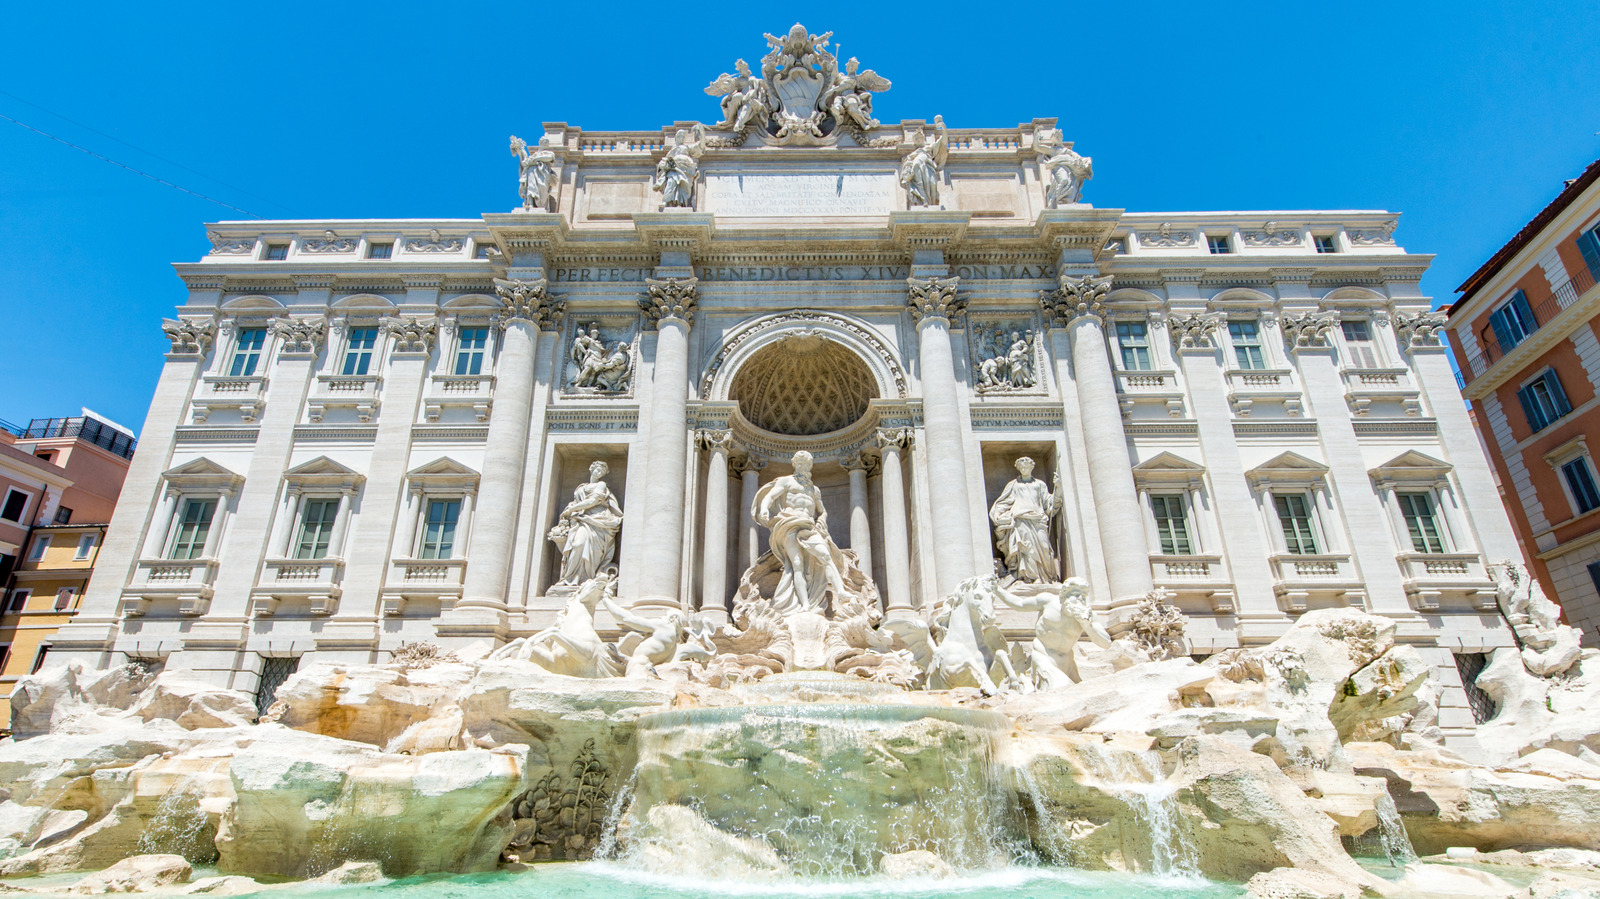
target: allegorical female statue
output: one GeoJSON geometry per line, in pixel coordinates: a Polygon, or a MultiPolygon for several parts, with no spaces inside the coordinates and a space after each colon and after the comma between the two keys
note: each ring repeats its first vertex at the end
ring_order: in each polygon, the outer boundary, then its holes
{"type": "Polygon", "coordinates": [[[652,189],[661,192],[663,208],[693,208],[695,187],[699,172],[699,159],[706,147],[705,130],[704,125],[696,124],[692,130],[677,130],[674,136],[674,143],[657,165],[656,174],[652,182],[652,189]]]}
{"type": "Polygon", "coordinates": [[[1021,476],[1008,483],[989,511],[996,539],[1008,571],[1019,581],[1038,583],[1054,582],[1059,578],[1057,560],[1051,548],[1050,534],[1053,518],[1061,507],[1058,474],[1054,483],[1057,492],[1053,493],[1043,482],[1031,477],[1036,464],[1031,458],[1025,456],[1016,460],[1015,466],[1021,476]]]}
{"type": "Polygon", "coordinates": [[[907,189],[910,207],[929,207],[938,206],[940,173],[948,155],[948,132],[941,116],[935,116],[933,134],[920,133],[921,141],[903,159],[899,174],[899,183],[907,189]]]}
{"type": "Polygon", "coordinates": [[[565,586],[576,586],[594,577],[613,560],[618,535],[622,522],[622,511],[617,501],[603,480],[609,469],[606,463],[596,460],[589,468],[590,480],[576,488],[573,501],[564,508],[548,536],[561,552],[561,576],[557,584],[565,586]]]}
{"type": "Polygon", "coordinates": [[[825,593],[831,588],[836,599],[841,600],[847,596],[843,578],[848,563],[829,535],[821,492],[811,480],[812,455],[800,450],[793,457],[794,474],[778,478],[760,489],[756,496],[752,512],[756,522],[770,530],[770,547],[782,566],[782,574],[771,599],[774,609],[783,614],[825,611],[825,593]]]}
{"type": "Polygon", "coordinates": [[[524,202],[523,209],[527,211],[546,211],[550,198],[556,157],[553,151],[541,146],[529,153],[526,142],[512,135],[510,147],[512,153],[518,157],[520,172],[520,193],[524,202]]]}

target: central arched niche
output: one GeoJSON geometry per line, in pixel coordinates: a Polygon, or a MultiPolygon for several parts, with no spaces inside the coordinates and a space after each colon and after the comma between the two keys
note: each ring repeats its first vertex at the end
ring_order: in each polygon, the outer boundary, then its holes
{"type": "Polygon", "coordinates": [[[728,397],[736,402],[744,418],[757,428],[776,434],[802,437],[831,433],[851,426],[867,413],[870,401],[878,396],[877,382],[867,364],[851,350],[815,332],[801,332],[780,338],[757,351],[737,370],[728,397]]]}

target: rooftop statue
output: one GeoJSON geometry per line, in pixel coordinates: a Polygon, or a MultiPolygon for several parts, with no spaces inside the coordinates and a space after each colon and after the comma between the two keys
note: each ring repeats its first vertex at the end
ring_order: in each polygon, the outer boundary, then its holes
{"type": "Polygon", "coordinates": [[[948,155],[948,131],[941,116],[935,116],[933,134],[919,128],[917,135],[917,144],[902,160],[898,182],[907,190],[910,207],[939,207],[939,185],[943,167],[948,155]]]}
{"type": "Polygon", "coordinates": [[[784,35],[767,34],[768,52],[762,59],[760,78],[753,74],[745,60],[736,60],[735,73],[723,73],[705,89],[707,94],[721,98],[723,118],[715,130],[733,134],[713,141],[718,146],[741,145],[753,128],[766,136],[767,141],[783,145],[821,145],[833,142],[841,130],[851,133],[859,143],[871,142],[865,134],[880,125],[872,114],[872,93],[889,90],[892,82],[869,69],[861,71],[858,59],[850,59],[841,73],[837,56],[827,48],[833,32],[815,35],[798,22],[784,35]]]}
{"type": "Polygon", "coordinates": [[[695,187],[699,172],[699,159],[706,147],[705,127],[697,123],[691,131],[680,129],[675,133],[673,145],[658,163],[655,177],[652,182],[652,189],[661,193],[663,208],[694,208],[695,187]]]}
{"type": "Polygon", "coordinates": [[[1051,209],[1080,203],[1083,183],[1093,177],[1092,159],[1078,154],[1064,141],[1061,131],[1056,128],[1049,128],[1036,133],[1035,149],[1045,174],[1045,193],[1046,205],[1051,209]]]}
{"type": "Polygon", "coordinates": [[[547,211],[551,200],[556,153],[541,145],[530,152],[525,141],[513,135],[510,146],[511,152],[518,157],[520,173],[520,194],[523,200],[523,211],[547,211]]]}

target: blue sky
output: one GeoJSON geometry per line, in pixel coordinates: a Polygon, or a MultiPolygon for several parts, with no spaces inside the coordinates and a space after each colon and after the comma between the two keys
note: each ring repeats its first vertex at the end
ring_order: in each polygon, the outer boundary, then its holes
{"type": "MultiPolygon", "coordinates": [[[[1131,210],[1382,208],[1404,213],[1396,238],[1411,252],[1438,254],[1423,287],[1439,302],[1600,152],[1600,4],[1589,2],[1504,3],[1205,3],[883,5],[857,3],[673,4],[12,4],[7,13],[8,51],[0,57],[0,113],[152,174],[268,218],[467,217],[517,206],[515,161],[506,150],[508,133],[535,139],[544,120],[597,129],[651,128],[681,120],[716,120],[717,104],[701,88],[741,56],[753,62],[764,53],[763,31],[780,32],[798,19],[895,83],[874,105],[884,121],[943,115],[953,127],[1005,126],[1053,115],[1096,167],[1086,201],[1131,210]]],[[[169,263],[196,260],[207,250],[203,222],[246,216],[147,180],[0,119],[0,419],[17,422],[90,408],[140,428],[166,345],[157,323],[184,295],[169,263]]]]}

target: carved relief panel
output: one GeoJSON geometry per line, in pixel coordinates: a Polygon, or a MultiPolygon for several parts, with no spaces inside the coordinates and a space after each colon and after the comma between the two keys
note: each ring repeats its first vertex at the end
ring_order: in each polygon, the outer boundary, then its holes
{"type": "Polygon", "coordinates": [[[981,396],[1038,395],[1045,393],[1042,372],[1045,364],[1041,344],[1042,330],[1033,316],[972,314],[968,316],[967,336],[973,389],[981,396]]]}
{"type": "Polygon", "coordinates": [[[561,388],[563,395],[577,397],[627,398],[634,395],[634,380],[638,362],[639,336],[638,317],[634,315],[614,315],[568,315],[561,346],[564,356],[561,388]]]}

